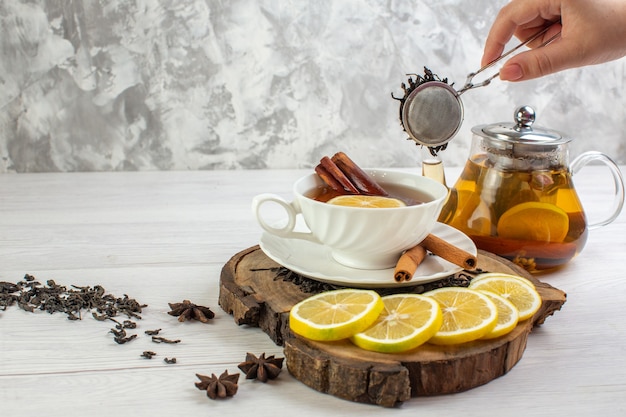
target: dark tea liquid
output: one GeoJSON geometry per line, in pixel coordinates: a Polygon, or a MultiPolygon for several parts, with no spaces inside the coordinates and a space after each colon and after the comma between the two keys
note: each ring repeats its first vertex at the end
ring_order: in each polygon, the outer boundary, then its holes
{"type": "MultiPolygon", "coordinates": [[[[433,197],[429,195],[407,187],[395,184],[381,184],[381,185],[390,197],[398,199],[402,201],[408,206],[421,204],[425,202],[432,201],[433,197]]],[[[321,202],[326,202],[335,197],[341,195],[325,185],[320,185],[320,186],[304,194],[308,197],[321,202]]]]}
{"type": "Polygon", "coordinates": [[[530,271],[550,269],[564,264],[577,254],[585,244],[588,232],[586,219],[580,202],[571,182],[571,175],[566,168],[558,170],[523,172],[512,172],[488,166],[485,158],[476,157],[468,162],[442,210],[439,220],[459,229],[470,237],[479,248],[507,258],[530,271]],[[533,210],[517,210],[529,206],[540,208],[533,210]]]}

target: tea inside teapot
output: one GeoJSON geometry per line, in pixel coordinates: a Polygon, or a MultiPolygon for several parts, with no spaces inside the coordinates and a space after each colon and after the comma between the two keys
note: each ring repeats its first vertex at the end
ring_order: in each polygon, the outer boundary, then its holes
{"type": "Polygon", "coordinates": [[[587,224],[581,203],[574,189],[567,169],[543,171],[512,171],[490,164],[490,160],[475,154],[467,163],[459,179],[452,190],[450,197],[440,216],[440,220],[466,233],[479,248],[507,258],[529,270],[549,269],[564,264],[582,250],[587,238],[587,224]]]}
{"type": "Polygon", "coordinates": [[[554,131],[533,128],[534,112],[530,107],[522,107],[516,111],[516,123],[477,126],[473,130],[474,134],[470,156],[459,179],[450,191],[449,198],[438,219],[466,233],[479,248],[507,258],[531,271],[550,269],[564,264],[582,250],[588,235],[587,221],[580,201],[574,188],[568,162],[567,138],[554,131]]]}

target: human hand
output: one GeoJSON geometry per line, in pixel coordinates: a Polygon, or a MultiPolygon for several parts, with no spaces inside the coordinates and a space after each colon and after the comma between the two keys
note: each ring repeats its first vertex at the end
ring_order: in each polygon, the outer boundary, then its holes
{"type": "Polygon", "coordinates": [[[485,65],[500,57],[506,44],[514,35],[521,40],[526,40],[543,28],[557,22],[543,35],[528,45],[531,49],[516,55],[508,60],[500,70],[500,79],[511,81],[521,81],[536,78],[570,68],[603,63],[626,56],[626,0],[513,0],[501,9],[493,24],[486,41],[481,65],[485,65]],[[545,41],[556,35],[561,30],[561,36],[546,46],[538,48],[545,41]]]}

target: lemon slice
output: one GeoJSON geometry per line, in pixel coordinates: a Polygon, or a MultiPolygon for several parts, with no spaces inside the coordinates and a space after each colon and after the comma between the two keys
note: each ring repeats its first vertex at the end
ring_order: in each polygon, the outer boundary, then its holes
{"type": "Polygon", "coordinates": [[[351,339],[354,344],[366,350],[389,353],[401,352],[413,349],[429,340],[439,329],[442,323],[442,314],[438,303],[432,298],[416,294],[396,294],[382,297],[384,308],[375,323],[365,331],[356,334],[351,339]]]}
{"type": "Polygon", "coordinates": [[[515,279],[517,279],[519,282],[529,286],[533,289],[535,289],[534,284],[529,280],[521,276],[496,272],[490,272],[486,273],[482,273],[472,278],[470,281],[474,283],[486,278],[499,277],[505,277],[515,279]]]}
{"type": "Polygon", "coordinates": [[[534,287],[521,282],[519,279],[504,275],[500,276],[493,276],[484,278],[477,281],[472,281],[469,286],[470,289],[485,291],[490,291],[510,301],[519,311],[519,321],[523,321],[532,317],[541,307],[542,301],[540,296],[534,287]]]}
{"type": "Polygon", "coordinates": [[[395,198],[378,196],[356,195],[343,195],[332,198],[328,202],[328,204],[352,207],[367,208],[389,208],[404,207],[407,205],[402,201],[395,198]]]}
{"type": "Polygon", "coordinates": [[[496,294],[488,291],[483,291],[483,294],[487,295],[494,303],[496,305],[498,313],[498,318],[496,326],[488,333],[481,339],[491,339],[499,337],[509,333],[515,328],[519,320],[519,312],[515,306],[511,302],[496,294]]]}
{"type": "Polygon", "coordinates": [[[498,221],[497,226],[497,232],[500,237],[513,239],[528,240],[532,240],[544,242],[562,242],[565,238],[569,229],[569,218],[566,212],[562,209],[552,204],[543,202],[526,202],[514,206],[504,212],[498,221]]]}
{"type": "Polygon", "coordinates": [[[497,307],[487,296],[480,292],[461,287],[446,287],[424,293],[436,300],[442,309],[443,321],[439,330],[429,341],[430,343],[444,345],[463,343],[478,339],[489,333],[497,325],[497,307]]]}
{"type": "Polygon", "coordinates": [[[292,331],[297,334],[313,340],[324,341],[338,340],[347,338],[370,327],[384,308],[383,300],[374,290],[344,289],[325,292],[312,296],[296,304],[290,311],[289,323],[292,331]]]}

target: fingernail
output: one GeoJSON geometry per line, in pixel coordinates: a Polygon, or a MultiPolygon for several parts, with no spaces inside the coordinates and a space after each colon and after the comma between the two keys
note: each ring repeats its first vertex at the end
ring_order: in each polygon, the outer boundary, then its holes
{"type": "Polygon", "coordinates": [[[520,79],[524,76],[521,66],[517,64],[512,64],[502,68],[500,72],[500,77],[502,80],[515,81],[520,79]]]}

